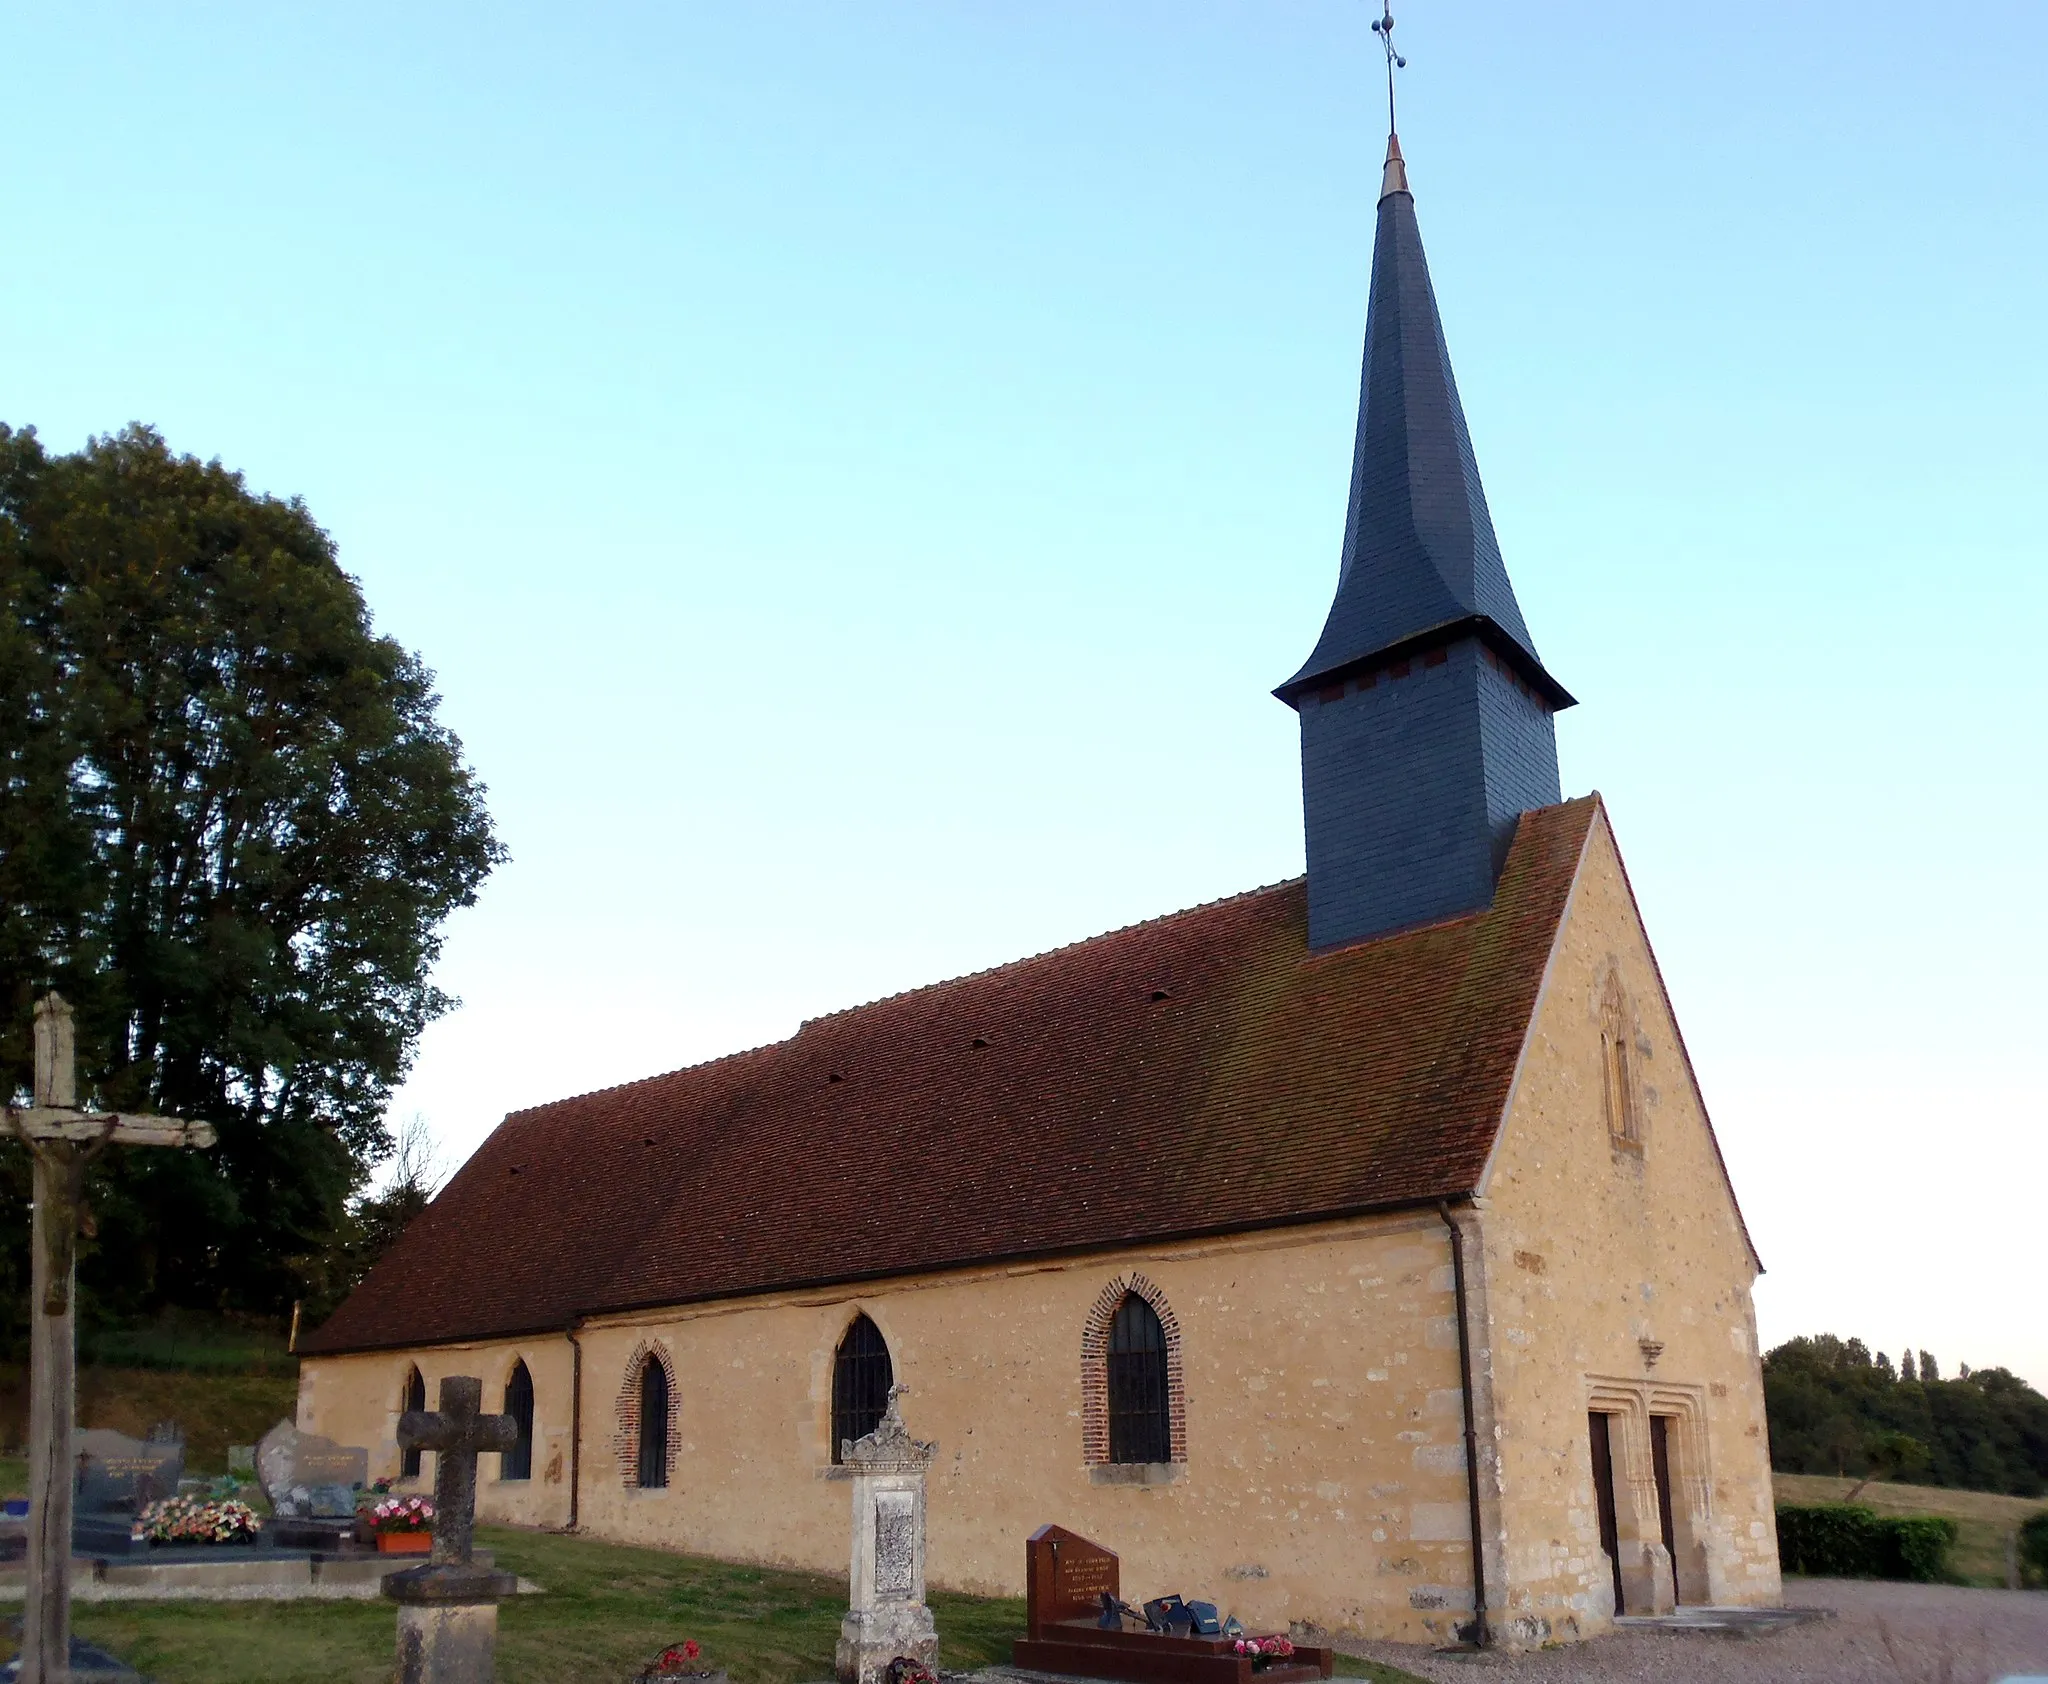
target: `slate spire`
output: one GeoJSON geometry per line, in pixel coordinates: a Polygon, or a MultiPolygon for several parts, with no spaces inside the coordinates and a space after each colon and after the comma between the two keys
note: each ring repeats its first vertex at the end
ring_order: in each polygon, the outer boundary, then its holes
{"type": "Polygon", "coordinates": [[[1338,586],[1321,635],[1306,664],[1274,693],[1301,713],[1312,946],[1326,947],[1486,906],[1518,814],[1560,799],[1551,714],[1574,700],[1542,665],[1505,571],[1448,354],[1398,138],[1390,133],[1379,201],[1354,458],[1338,586]]]}
{"type": "Polygon", "coordinates": [[[1275,693],[1291,703],[1300,692],[1373,657],[1461,622],[1488,622],[1471,626],[1561,708],[1572,700],[1542,668],[1504,567],[1446,346],[1398,137],[1390,134],[1379,203],[1354,458],[1338,588],[1321,637],[1305,665],[1275,693]]]}

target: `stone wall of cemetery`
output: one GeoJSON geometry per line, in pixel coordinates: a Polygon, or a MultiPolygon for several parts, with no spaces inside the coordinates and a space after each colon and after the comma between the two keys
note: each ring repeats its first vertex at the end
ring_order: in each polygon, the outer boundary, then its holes
{"type": "Polygon", "coordinates": [[[1605,1630],[1613,1605],[1613,1575],[1600,1548],[1588,1414],[1610,1416],[1626,1611],[1643,1611],[1662,1538],[1650,1438],[1651,1417],[1667,1419],[1679,1602],[1774,1605],[1781,1599],[1761,1376],[1750,1289],[1757,1270],[1605,815],[1592,829],[1477,1218],[1484,1249],[1470,1289],[1484,1297],[1491,1395],[1484,1399],[1500,1461],[1489,1486],[1488,1531],[1506,1540],[1495,1600],[1506,1637],[1525,1644],[1605,1630]],[[1626,1050],[1619,1093],[1602,1038],[1618,1025],[1626,1050]]]}

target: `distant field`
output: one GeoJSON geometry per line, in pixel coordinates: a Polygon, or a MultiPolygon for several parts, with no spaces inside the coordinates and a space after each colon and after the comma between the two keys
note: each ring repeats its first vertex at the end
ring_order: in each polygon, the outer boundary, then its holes
{"type": "MultiPolygon", "coordinates": [[[[1865,1486],[1854,1501],[1881,1513],[1934,1515],[1955,1519],[1960,1533],[1953,1559],[1957,1572],[1974,1583],[2001,1586],[2006,1582],[2005,1537],[2029,1516],[2048,1508],[2048,1500],[2020,1498],[1991,1493],[1878,1482],[1865,1486]]],[[[1852,1479],[1777,1473],[1773,1475],[1778,1501],[1809,1505],[1841,1501],[1856,1482],[1852,1479]]]]}

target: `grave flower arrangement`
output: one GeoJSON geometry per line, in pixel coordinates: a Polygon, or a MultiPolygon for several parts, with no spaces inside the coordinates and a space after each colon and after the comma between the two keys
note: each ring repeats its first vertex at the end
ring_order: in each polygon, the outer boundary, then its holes
{"type": "Polygon", "coordinates": [[[688,1681],[693,1684],[706,1680],[722,1680],[725,1674],[702,1667],[702,1647],[695,1639],[687,1639],[670,1646],[646,1665],[637,1676],[636,1684],[662,1684],[666,1681],[688,1681]]]}
{"type": "Polygon", "coordinates": [[[1295,1652],[1294,1644],[1288,1637],[1276,1635],[1263,1637],[1243,1637],[1236,1640],[1233,1646],[1235,1654],[1251,1656],[1255,1668],[1292,1657],[1295,1652]]]}
{"type": "Polygon", "coordinates": [[[382,1497],[361,1511],[376,1534],[404,1534],[427,1533],[433,1530],[435,1512],[433,1500],[421,1495],[382,1497]]]}
{"type": "Polygon", "coordinates": [[[889,1684],[939,1684],[939,1680],[931,1668],[911,1657],[898,1656],[889,1663],[886,1676],[889,1684]]]}
{"type": "Polygon", "coordinates": [[[162,1544],[227,1545],[257,1542],[261,1525],[253,1509],[237,1500],[205,1500],[193,1497],[175,1497],[148,1504],[138,1515],[135,1530],[148,1542],[162,1544]]]}

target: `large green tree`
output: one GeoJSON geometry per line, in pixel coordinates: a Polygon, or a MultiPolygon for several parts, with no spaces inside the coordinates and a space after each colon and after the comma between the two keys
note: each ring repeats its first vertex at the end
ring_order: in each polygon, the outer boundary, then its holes
{"type": "MultiPolygon", "coordinates": [[[[175,453],[141,425],[67,455],[48,452],[31,429],[0,428],[0,1086],[17,1095],[29,1084],[31,999],[57,986],[79,1010],[82,1094],[102,1105],[205,1117],[222,1125],[215,1152],[106,1154],[89,1195],[97,1232],[80,1266],[86,1307],[121,1316],[168,1306],[275,1314],[318,1279],[370,1169],[391,1147],[382,1114],[424,1027],[453,1003],[430,980],[446,923],[503,855],[458,740],[439,722],[431,675],[414,655],[374,631],[360,590],[303,504],[251,493],[237,472],[175,453]]],[[[7,1270],[25,1268],[25,1201],[9,1196],[0,1212],[7,1270]]],[[[22,1153],[8,1150],[6,1173],[19,1188],[22,1153]]]]}

